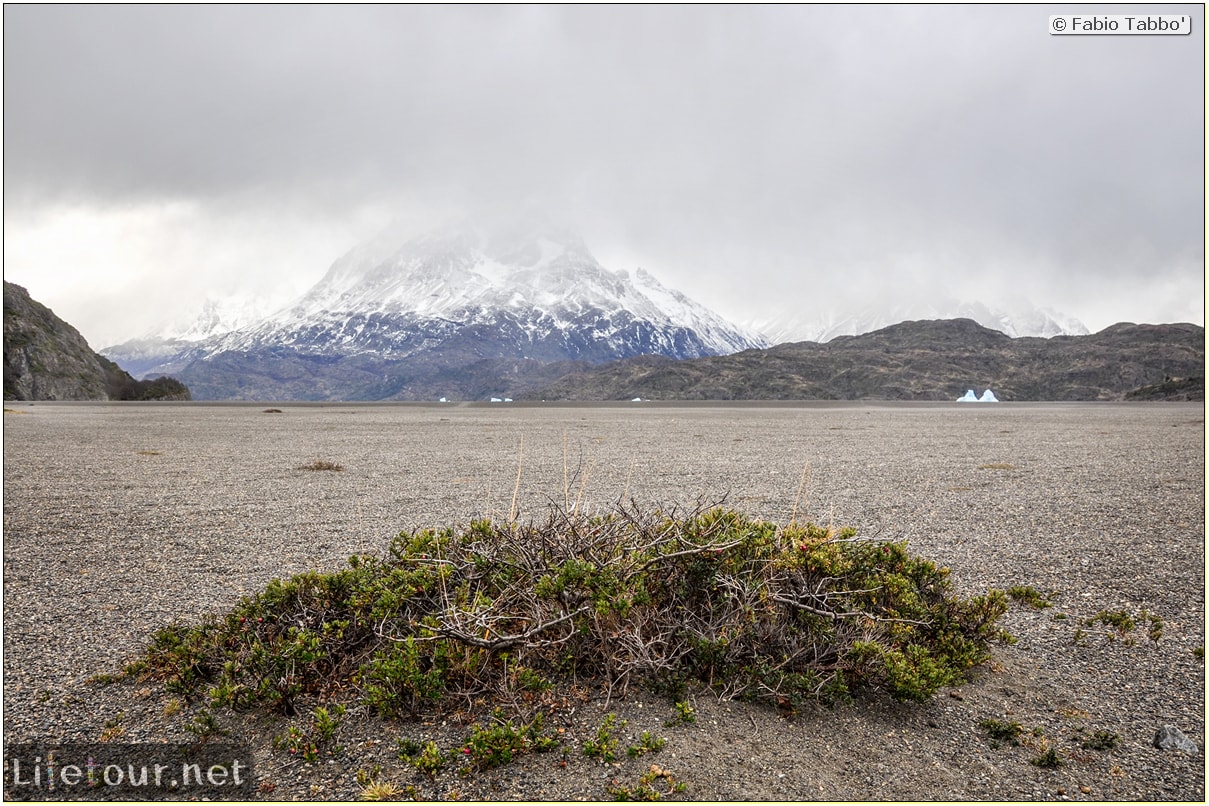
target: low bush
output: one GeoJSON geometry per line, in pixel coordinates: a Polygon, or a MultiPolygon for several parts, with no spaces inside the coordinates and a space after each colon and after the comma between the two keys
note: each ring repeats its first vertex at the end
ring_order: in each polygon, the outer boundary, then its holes
{"type": "Polygon", "coordinates": [[[989,656],[989,644],[1007,635],[996,625],[1008,605],[1002,591],[963,600],[950,594],[948,570],[908,553],[905,543],[876,541],[813,524],[780,526],[724,509],[699,507],[684,515],[630,506],[595,517],[553,510],[543,522],[527,524],[474,521],[468,526],[400,533],[382,556],[353,556],[345,568],[272,581],[260,594],[242,599],[229,613],[162,629],[127,672],[161,680],[177,694],[208,693],[214,703],[234,708],[271,707],[292,715],[298,700],[356,699],[383,716],[412,714],[453,702],[543,697],[546,686],[590,678],[609,685],[647,684],[681,694],[689,682],[723,694],[785,703],[843,698],[858,690],[882,690],[899,699],[925,701],[940,687],[956,685],[989,656]]]}
{"type": "Polygon", "coordinates": [[[485,726],[477,724],[473,726],[468,742],[461,750],[467,761],[466,770],[489,769],[509,763],[516,757],[532,751],[541,752],[552,750],[558,743],[556,739],[542,732],[544,717],[539,712],[529,724],[518,726],[498,711],[493,716],[494,720],[492,724],[485,726]]]}

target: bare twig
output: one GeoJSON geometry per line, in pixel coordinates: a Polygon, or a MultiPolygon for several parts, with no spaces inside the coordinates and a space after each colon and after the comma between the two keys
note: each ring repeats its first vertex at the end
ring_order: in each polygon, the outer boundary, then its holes
{"type": "Polygon", "coordinates": [[[489,639],[483,639],[460,632],[452,628],[443,627],[438,631],[443,635],[453,638],[466,644],[495,651],[502,651],[517,646],[542,633],[560,624],[568,621],[592,609],[589,605],[548,622],[539,624],[523,633],[489,639]]]}

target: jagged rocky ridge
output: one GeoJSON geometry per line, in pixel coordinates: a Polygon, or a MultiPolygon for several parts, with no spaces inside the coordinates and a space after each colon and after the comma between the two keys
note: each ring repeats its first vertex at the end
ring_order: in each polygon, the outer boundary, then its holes
{"type": "Polygon", "coordinates": [[[80,333],[45,306],[32,299],[25,287],[5,281],[4,289],[4,400],[189,400],[189,389],[173,379],[136,380],[113,362],[94,352],[80,333]]]}
{"type": "Polygon", "coordinates": [[[334,263],[324,278],[300,299],[256,324],[194,342],[174,341],[168,354],[154,355],[154,345],[144,340],[106,349],[105,354],[138,372],[174,372],[187,382],[198,399],[476,399],[551,382],[578,364],[591,365],[638,355],[660,355],[675,359],[695,358],[762,346],[766,343],[660,283],[648,272],[609,271],[600,265],[577,236],[547,226],[538,231],[481,232],[464,228],[444,230],[397,245],[385,236],[351,251],[334,263]]]}
{"type": "Polygon", "coordinates": [[[1157,325],[1121,323],[1092,335],[1012,338],[967,319],[905,322],[860,336],[842,336],[825,343],[803,342],[723,356],[676,362],[657,357],[641,357],[572,372],[555,383],[526,393],[523,397],[548,400],[733,400],[895,400],[952,401],[968,388],[991,388],[1002,401],[1121,400],[1135,390],[1158,385],[1158,391],[1130,399],[1161,399],[1165,382],[1183,396],[1203,394],[1205,328],[1190,324],[1157,325]]]}

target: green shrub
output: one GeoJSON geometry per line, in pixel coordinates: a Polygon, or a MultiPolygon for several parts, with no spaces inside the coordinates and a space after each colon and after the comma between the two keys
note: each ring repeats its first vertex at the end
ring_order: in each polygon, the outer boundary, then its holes
{"type": "Polygon", "coordinates": [[[544,716],[538,713],[528,725],[518,726],[498,712],[494,715],[497,723],[486,727],[477,724],[473,726],[471,736],[462,751],[467,758],[467,767],[473,769],[489,769],[509,763],[516,757],[532,750],[543,752],[557,747],[557,740],[542,733],[544,716]]]}
{"type": "Polygon", "coordinates": [[[194,625],[175,624],[158,631],[144,654],[125,673],[159,679],[175,693],[188,696],[207,690],[215,704],[237,709],[267,706],[292,716],[299,702],[351,696],[383,717],[413,714],[446,704],[498,698],[530,703],[570,680],[596,679],[605,685],[639,683],[663,686],[681,702],[688,683],[724,687],[729,694],[791,705],[806,700],[839,700],[862,690],[880,690],[902,700],[926,701],[938,688],[962,683],[970,669],[988,659],[990,643],[1009,638],[997,625],[1008,604],[1002,591],[963,600],[950,594],[949,570],[907,553],[906,544],[862,539],[853,532],[800,523],[783,527],[722,509],[697,509],[685,515],[620,506],[602,517],[552,511],[546,521],[527,525],[476,520],[466,527],[400,533],[381,556],[353,556],[345,569],[272,581],[260,594],[244,598],[226,615],[211,615],[194,625]]]}

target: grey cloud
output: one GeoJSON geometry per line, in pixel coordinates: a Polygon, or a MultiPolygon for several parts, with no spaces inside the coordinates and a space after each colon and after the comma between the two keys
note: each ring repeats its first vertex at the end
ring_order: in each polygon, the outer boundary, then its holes
{"type": "Polygon", "coordinates": [[[959,273],[1014,271],[1011,283],[1071,297],[1094,281],[1133,282],[1148,271],[1186,273],[1203,259],[1204,40],[1201,7],[1177,7],[1197,17],[1192,37],[1051,37],[1045,31],[1046,7],[574,6],[8,6],[5,11],[6,205],[18,206],[65,198],[89,203],[184,198],[272,217],[273,205],[290,205],[320,219],[353,209],[545,202],[650,259],[673,283],[726,302],[740,316],[793,294],[839,299],[900,270],[930,288],[959,273]],[[735,300],[736,271],[751,298],[735,300]]]}

